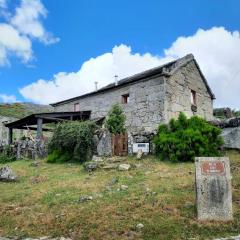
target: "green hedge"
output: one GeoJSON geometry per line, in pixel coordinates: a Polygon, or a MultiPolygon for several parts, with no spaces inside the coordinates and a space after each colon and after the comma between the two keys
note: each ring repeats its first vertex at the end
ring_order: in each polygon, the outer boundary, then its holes
{"type": "Polygon", "coordinates": [[[93,141],[94,132],[96,128],[95,122],[87,121],[83,122],[77,121],[70,121],[66,122],[58,123],[55,129],[52,137],[48,145],[48,151],[49,153],[47,161],[52,163],[55,162],[64,162],[72,160],[80,162],[84,162],[90,159],[92,154],[94,144],[93,141]]]}
{"type": "Polygon", "coordinates": [[[213,126],[200,117],[194,116],[189,119],[181,112],[177,120],[172,119],[168,125],[162,124],[159,126],[157,134],[154,139],[155,149],[156,153],[161,160],[169,160],[174,162],[179,161],[194,161],[194,158],[198,156],[220,156],[221,154],[220,149],[223,143],[223,139],[220,137],[221,129],[213,126]]]}

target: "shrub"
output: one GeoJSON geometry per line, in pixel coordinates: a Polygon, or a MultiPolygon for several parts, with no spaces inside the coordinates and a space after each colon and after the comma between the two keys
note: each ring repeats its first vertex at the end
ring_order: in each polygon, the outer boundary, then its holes
{"type": "Polygon", "coordinates": [[[8,145],[4,146],[3,147],[2,152],[0,154],[0,163],[4,163],[16,161],[16,156],[12,150],[12,148],[8,145]]]}
{"type": "Polygon", "coordinates": [[[91,156],[94,144],[93,141],[93,137],[96,126],[94,122],[88,121],[83,122],[75,121],[58,123],[55,129],[52,137],[48,145],[48,149],[49,155],[47,161],[50,162],[65,162],[71,160],[81,162],[88,160],[91,156]]]}
{"type": "Polygon", "coordinates": [[[222,130],[218,128],[211,125],[203,119],[197,116],[194,116],[189,119],[181,112],[177,120],[171,119],[168,125],[166,124],[161,124],[158,129],[157,135],[155,136],[154,141],[156,149],[156,153],[162,161],[166,159],[174,162],[179,161],[194,161],[195,156],[220,156],[221,154],[220,149],[223,143],[223,140],[220,134],[222,130]]]}
{"type": "Polygon", "coordinates": [[[110,133],[114,134],[118,134],[125,133],[126,129],[125,128],[125,123],[126,117],[120,105],[118,104],[114,104],[116,105],[113,105],[108,114],[105,122],[106,126],[110,133]]]}

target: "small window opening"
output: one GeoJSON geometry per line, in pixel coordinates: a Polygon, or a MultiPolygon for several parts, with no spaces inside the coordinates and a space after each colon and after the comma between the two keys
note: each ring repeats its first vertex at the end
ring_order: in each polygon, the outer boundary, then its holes
{"type": "Polygon", "coordinates": [[[126,95],[122,95],[122,103],[125,104],[129,103],[129,94],[124,94],[126,95]]]}
{"type": "Polygon", "coordinates": [[[197,105],[196,102],[196,91],[192,90],[191,91],[191,104],[195,106],[197,105]]]}
{"type": "Polygon", "coordinates": [[[74,106],[74,110],[75,112],[80,111],[80,107],[79,103],[75,103],[74,106]]]}

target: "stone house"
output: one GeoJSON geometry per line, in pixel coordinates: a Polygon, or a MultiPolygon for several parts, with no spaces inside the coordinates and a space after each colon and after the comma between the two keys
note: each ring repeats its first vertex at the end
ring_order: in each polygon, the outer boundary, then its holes
{"type": "Polygon", "coordinates": [[[184,57],[155,68],[137,74],[115,82],[95,91],[73,98],[51,104],[54,108],[54,112],[73,111],[91,111],[91,119],[101,118],[106,116],[109,110],[114,103],[120,103],[126,115],[126,125],[129,135],[134,143],[134,141],[140,142],[145,140],[138,136],[144,136],[155,132],[160,123],[166,123],[172,118],[176,118],[180,112],[184,112],[189,118],[193,115],[198,115],[208,120],[213,119],[213,101],[215,97],[197,63],[192,53],[184,57]]]}

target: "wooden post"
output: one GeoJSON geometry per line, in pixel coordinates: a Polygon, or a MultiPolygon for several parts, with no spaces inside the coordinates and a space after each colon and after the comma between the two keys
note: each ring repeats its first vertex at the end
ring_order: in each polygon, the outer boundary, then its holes
{"type": "Polygon", "coordinates": [[[41,139],[42,135],[42,129],[43,119],[42,118],[38,118],[37,121],[37,138],[40,139],[41,139]]]}
{"type": "Polygon", "coordinates": [[[11,128],[7,129],[9,130],[8,137],[8,143],[9,145],[12,144],[13,136],[13,129],[11,128]]]}

